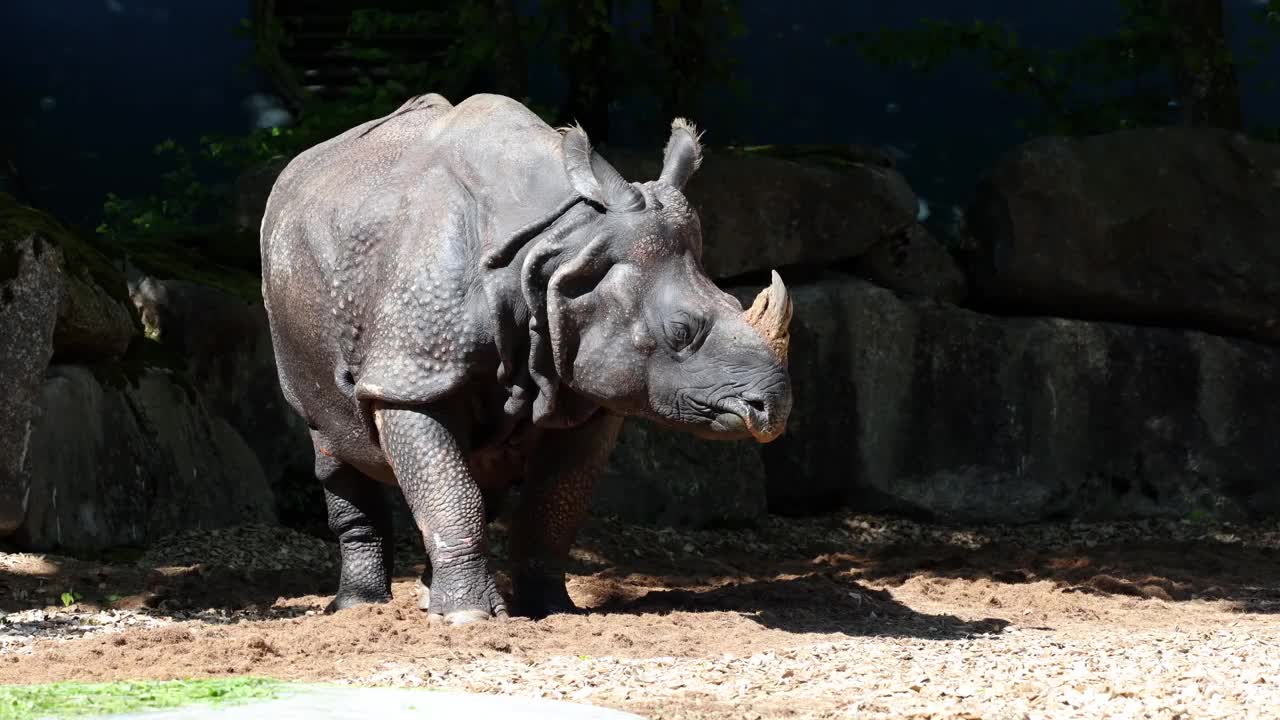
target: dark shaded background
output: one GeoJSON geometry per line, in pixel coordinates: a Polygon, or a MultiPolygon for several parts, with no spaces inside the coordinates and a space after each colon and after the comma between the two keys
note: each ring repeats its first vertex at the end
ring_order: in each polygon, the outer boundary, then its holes
{"type": "MultiPolygon", "coordinates": [[[[241,103],[252,92],[271,89],[249,66],[249,41],[231,32],[248,12],[247,1],[133,0],[6,0],[0,8],[0,66],[6,68],[5,112],[0,113],[3,149],[14,157],[36,200],[67,220],[90,228],[97,224],[105,193],[134,194],[157,190],[162,163],[150,149],[165,137],[189,143],[205,133],[247,130],[248,117],[241,103]]],[[[907,154],[902,166],[913,186],[935,207],[964,200],[973,181],[1000,153],[1023,136],[1013,122],[1020,109],[1013,99],[995,90],[977,64],[959,61],[931,77],[884,70],[862,61],[851,47],[830,44],[833,35],[883,26],[905,27],[925,16],[953,20],[1003,20],[1011,24],[1028,45],[1065,46],[1110,29],[1120,16],[1115,0],[1032,3],[1021,0],[924,0],[909,2],[805,0],[742,0],[747,34],[731,42],[738,64],[737,77],[750,87],[745,103],[725,95],[700,122],[709,143],[866,143],[891,145],[907,154]]],[[[660,147],[668,121],[634,101],[611,110],[613,143],[660,147]]],[[[1280,75],[1280,57],[1243,77],[1245,115],[1259,124],[1280,123],[1280,97],[1262,90],[1263,78],[1280,75]]],[[[1247,16],[1252,0],[1228,1],[1233,44],[1243,46],[1253,30],[1247,16]]],[[[554,96],[563,88],[553,69],[533,67],[531,89],[535,96],[554,96]]]]}

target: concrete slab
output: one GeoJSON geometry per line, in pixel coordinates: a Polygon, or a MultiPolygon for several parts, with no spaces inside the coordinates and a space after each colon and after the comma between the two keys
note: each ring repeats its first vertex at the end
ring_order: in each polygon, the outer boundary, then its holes
{"type": "Polygon", "coordinates": [[[382,720],[398,720],[427,718],[456,718],[460,720],[477,720],[481,718],[499,718],[507,720],[643,720],[641,716],[588,705],[521,697],[410,689],[320,686],[286,686],[274,699],[224,706],[195,705],[179,708],[120,715],[101,716],[101,720],[361,720],[371,718],[382,720]]]}

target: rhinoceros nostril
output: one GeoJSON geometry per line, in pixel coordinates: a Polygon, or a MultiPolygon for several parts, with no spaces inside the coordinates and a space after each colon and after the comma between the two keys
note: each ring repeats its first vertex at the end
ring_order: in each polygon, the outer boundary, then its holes
{"type": "Polygon", "coordinates": [[[754,412],[762,414],[766,411],[766,404],[762,399],[756,398],[744,398],[745,401],[754,412]]]}

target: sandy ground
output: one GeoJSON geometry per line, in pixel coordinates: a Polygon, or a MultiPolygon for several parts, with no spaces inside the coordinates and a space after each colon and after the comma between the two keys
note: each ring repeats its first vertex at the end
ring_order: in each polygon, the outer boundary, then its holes
{"type": "MultiPolygon", "coordinates": [[[[855,514],[804,520],[773,519],[762,529],[679,533],[598,520],[581,536],[570,583],[570,594],[589,612],[535,622],[515,620],[452,628],[429,624],[415,606],[421,547],[404,539],[392,604],[320,614],[336,582],[335,545],[287,530],[251,527],[176,536],[147,552],[92,559],[9,553],[0,556],[0,683],[253,675],[371,685],[421,686],[566,699],[623,709],[653,718],[857,717],[862,718],[1265,718],[1280,712],[1280,527],[1223,527],[1181,522],[948,529],[855,514]]],[[[499,569],[505,556],[501,526],[493,534],[499,569]]]]}

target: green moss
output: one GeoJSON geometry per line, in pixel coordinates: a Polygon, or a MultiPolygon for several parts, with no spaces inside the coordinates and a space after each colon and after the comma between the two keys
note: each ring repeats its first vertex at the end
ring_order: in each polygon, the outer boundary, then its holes
{"type": "Polygon", "coordinates": [[[129,242],[128,249],[130,262],[146,273],[165,279],[178,279],[220,289],[251,303],[261,303],[261,283],[258,271],[258,249],[255,241],[251,253],[243,248],[248,243],[228,229],[217,226],[187,228],[129,242]],[[219,242],[228,237],[229,232],[236,242],[219,242]]]}
{"type": "Polygon", "coordinates": [[[42,251],[41,241],[56,245],[62,250],[65,271],[71,275],[99,285],[112,297],[129,306],[125,279],[123,273],[113,265],[110,258],[78,237],[46,212],[21,204],[9,194],[0,192],[0,281],[13,277],[17,271],[17,243],[33,235],[37,238],[36,251],[42,251]]]}
{"type": "Polygon", "coordinates": [[[244,677],[238,678],[152,682],[80,683],[70,682],[36,685],[18,685],[0,686],[0,720],[38,717],[69,718],[179,707],[193,704],[222,705],[276,697],[281,686],[278,681],[263,678],[244,677]]]}
{"type": "MultiPolygon", "coordinates": [[[[257,273],[258,253],[256,241],[221,226],[193,226],[138,240],[111,250],[112,255],[127,255],[130,262],[144,272],[163,278],[175,278],[218,288],[254,303],[261,302],[260,281],[257,273]]],[[[124,274],[112,263],[122,258],[114,258],[82,240],[47,213],[21,204],[8,194],[0,193],[0,283],[17,275],[18,254],[15,243],[32,234],[60,247],[63,252],[66,271],[100,285],[112,296],[131,308],[124,274]]]]}

